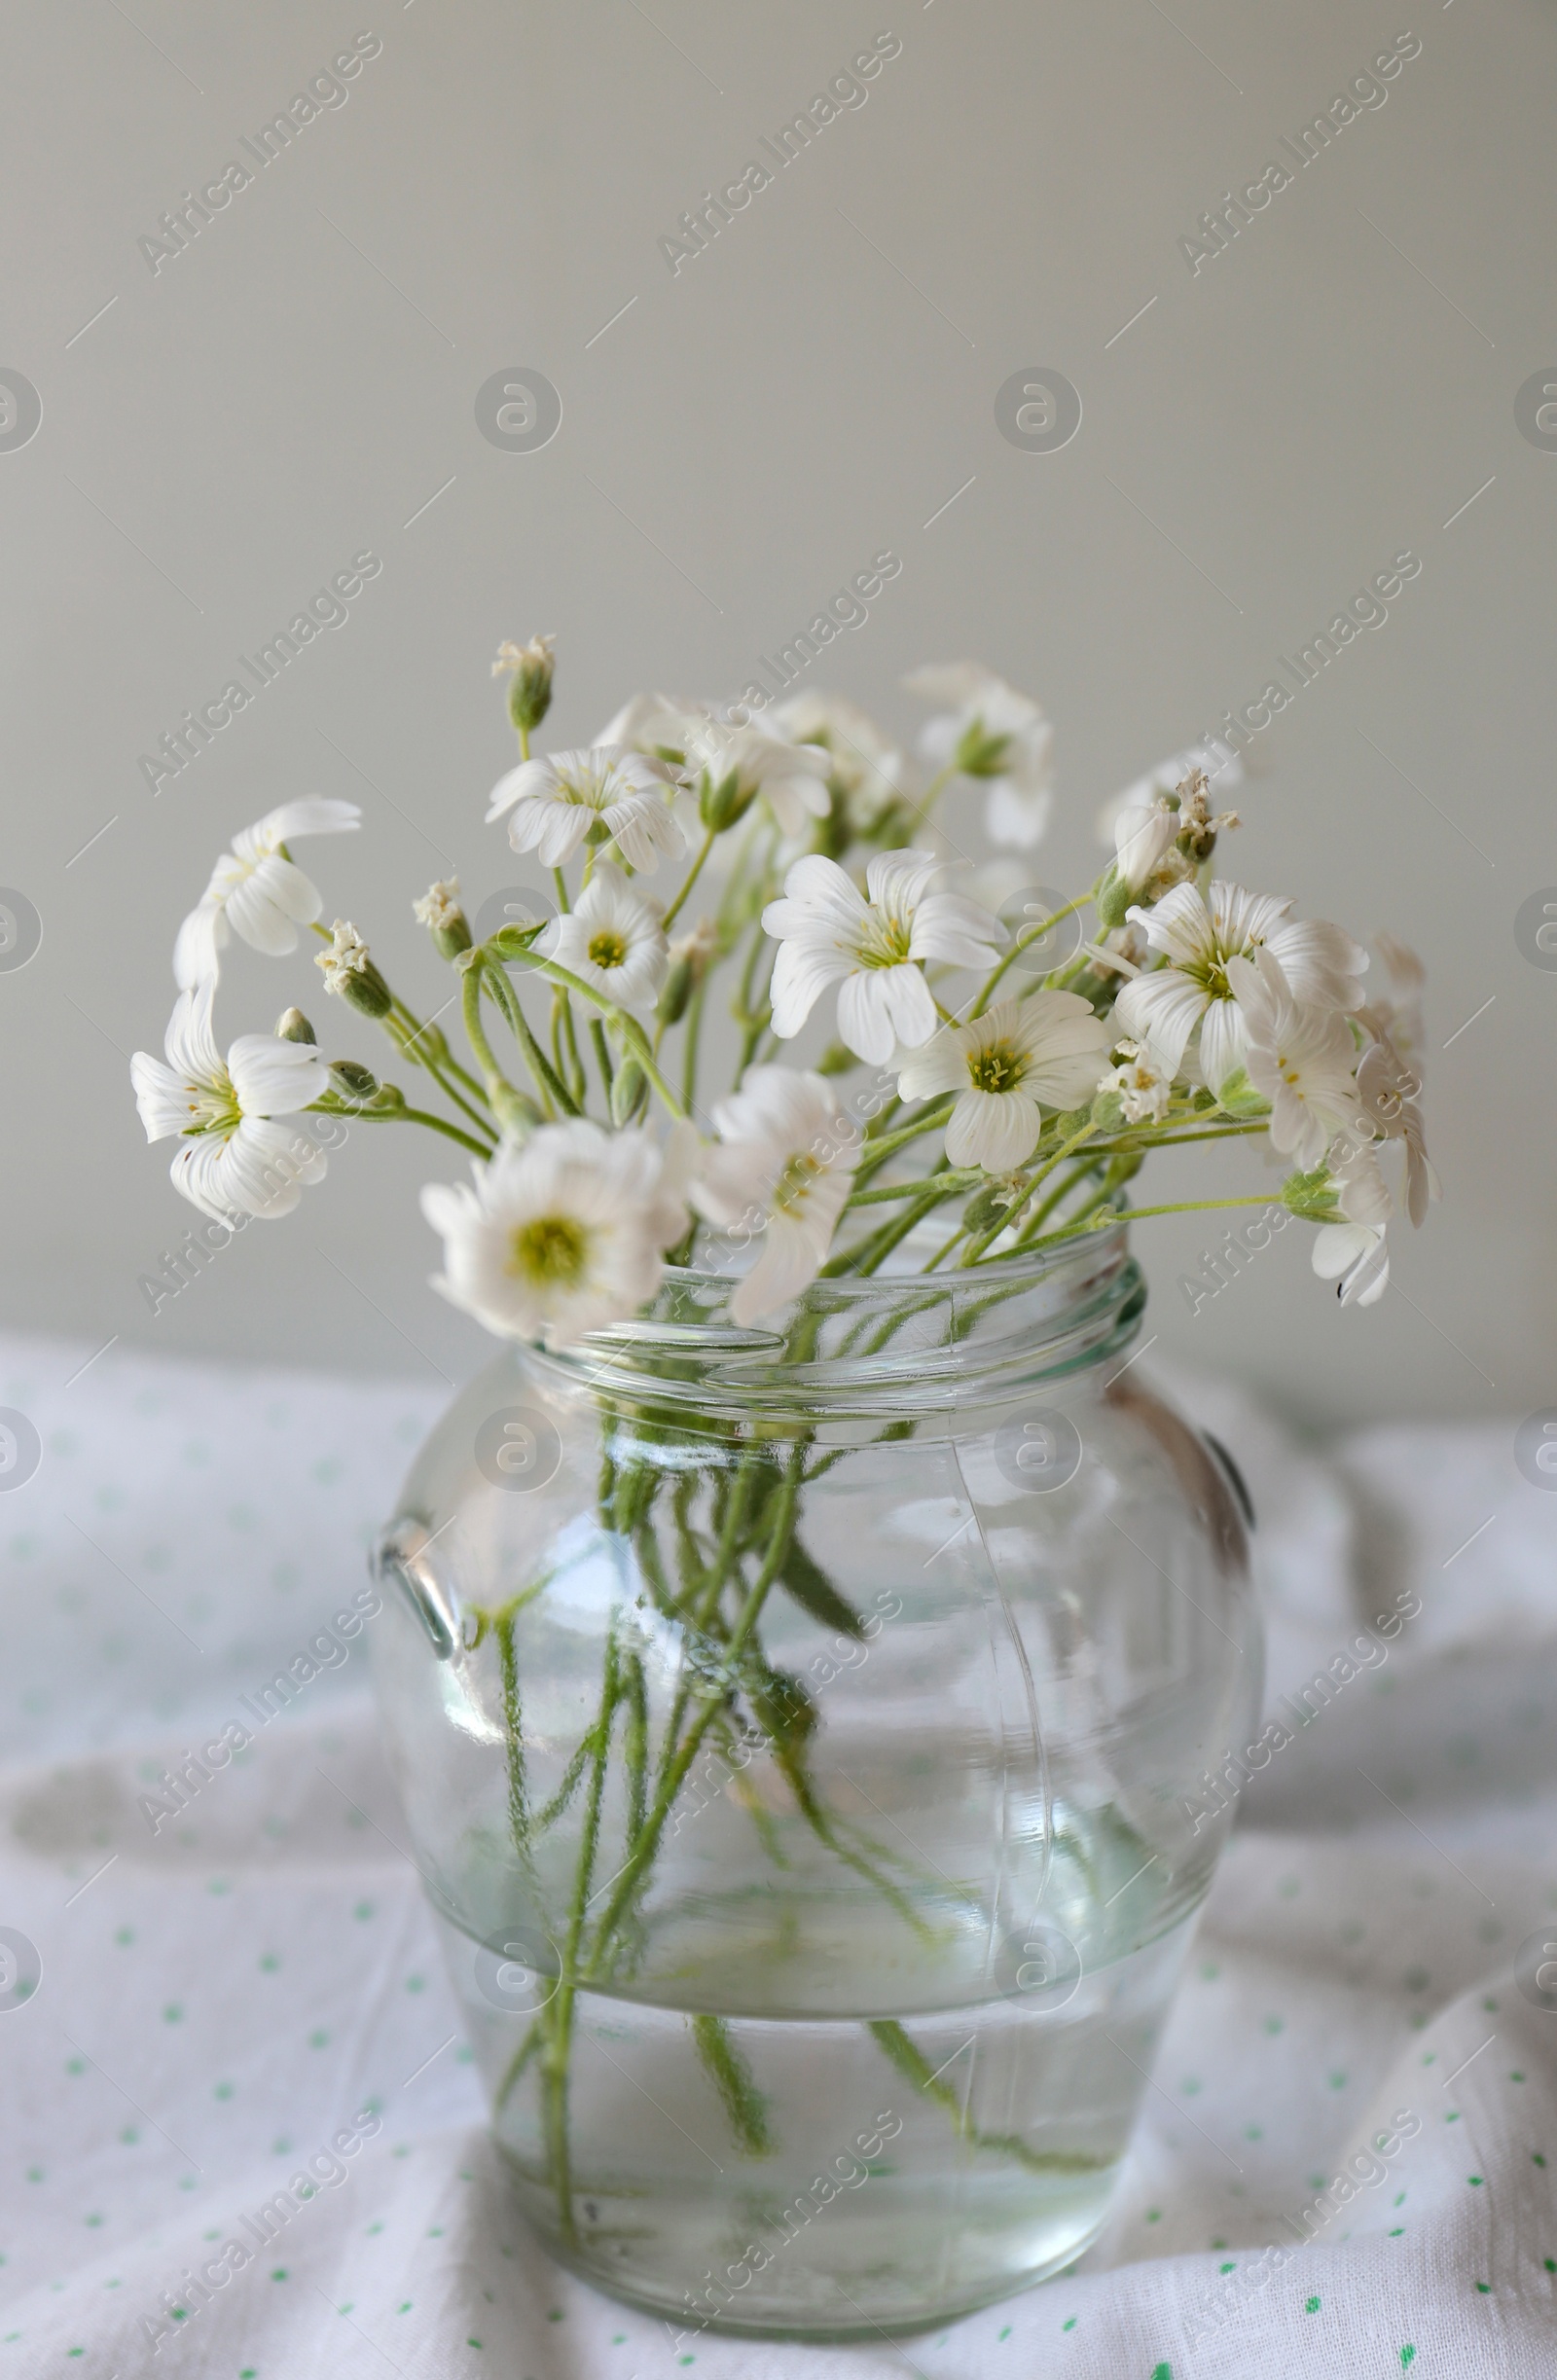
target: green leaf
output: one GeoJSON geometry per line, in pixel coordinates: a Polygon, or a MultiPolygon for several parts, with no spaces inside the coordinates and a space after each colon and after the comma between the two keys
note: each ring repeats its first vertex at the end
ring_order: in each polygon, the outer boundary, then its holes
{"type": "Polygon", "coordinates": [[[792,1536],[778,1574],[780,1583],[803,1609],[822,1627],[862,1641],[865,1623],[801,1543],[797,1534],[792,1536]]]}

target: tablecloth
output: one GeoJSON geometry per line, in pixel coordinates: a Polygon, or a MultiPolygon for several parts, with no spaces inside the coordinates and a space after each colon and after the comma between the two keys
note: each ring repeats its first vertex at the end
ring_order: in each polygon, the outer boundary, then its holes
{"type": "Polygon", "coordinates": [[[155,1834],[140,1805],[186,1748],[209,1736],[363,1584],[365,1551],[443,1389],[191,1362],[45,1339],[0,1340],[0,1536],[5,1573],[0,1718],[0,2379],[358,2380],[860,2380],[909,2369],[930,2380],[1548,2380],[1557,2369],[1557,2021],[1533,1976],[1557,1917],[1557,1500],[1521,1475],[1507,1424],[1373,1427],[1307,1451],[1230,1387],[1196,1381],[1177,1390],[1236,1454],[1258,1505],[1273,1712],[1322,1668],[1335,1685],[1319,1717],[1250,1784],[1192,1952],[1108,2229],[1070,2274],[942,2331],[842,2348],[683,2340],[558,2271],[514,2222],[485,2139],[482,2101],[377,1742],[359,1639],[155,1834]],[[199,2278],[210,2252],[311,2160],[320,2184],[264,2250],[216,2289],[199,2278]],[[1348,1641],[1397,1597],[1419,1605],[1379,1660],[1347,1658],[1348,1641]]]}

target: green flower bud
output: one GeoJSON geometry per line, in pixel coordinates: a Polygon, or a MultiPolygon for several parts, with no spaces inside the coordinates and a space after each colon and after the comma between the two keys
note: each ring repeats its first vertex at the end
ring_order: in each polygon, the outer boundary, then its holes
{"type": "Polygon", "coordinates": [[[1294,1172],[1282,1182],[1280,1194],[1283,1205],[1295,1214],[1317,1222],[1328,1222],[1338,1218],[1340,1212],[1336,1185],[1323,1165],[1308,1172],[1294,1172]]]}
{"type": "Polygon", "coordinates": [[[1062,1142],[1075,1137],[1087,1128],[1091,1120],[1091,1105],[1053,1116],[1052,1124],[1058,1139],[1062,1142]]]}
{"type": "Polygon", "coordinates": [[[756,782],[743,783],[738,771],[732,771],[716,782],[706,768],[700,776],[699,795],[700,816],[706,829],[720,834],[735,824],[750,806],[758,789],[756,782]]]}
{"type": "Polygon", "coordinates": [[[552,650],[555,640],[551,635],[536,635],[522,647],[509,641],[501,645],[493,668],[493,676],[512,672],[509,694],[509,714],[516,731],[524,737],[540,725],[549,710],[555,664],[552,650]]]}
{"type": "Polygon", "coordinates": [[[815,1070],[825,1077],[849,1072],[860,1064],[855,1054],[840,1041],[835,1040],[829,1044],[815,1064],[815,1070]]]}
{"type": "Polygon", "coordinates": [[[659,1015],[667,1026],[672,1026],[680,1021],[689,1005],[699,980],[699,971],[690,956],[672,961],[659,1002],[659,1015]]]}
{"type": "Polygon", "coordinates": [[[344,998],[361,1013],[377,1020],[387,1014],[392,1003],[388,986],[369,955],[368,947],[349,922],[336,920],[331,950],[317,955],[315,962],[324,972],[327,990],[344,998]]]}
{"type": "Polygon", "coordinates": [[[1004,1176],[992,1180],[975,1192],[963,1209],[962,1221],[968,1231],[975,1234],[987,1232],[1001,1222],[1021,1193],[1021,1185],[1004,1176]]]}
{"type": "Polygon", "coordinates": [[[1110,1135],[1122,1129],[1125,1121],[1124,1100],[1118,1090],[1101,1091],[1095,1096],[1091,1110],[1091,1119],[1094,1126],[1101,1134],[1110,1135]]]}
{"type": "Polygon", "coordinates": [[[377,967],[370,961],[365,969],[350,973],[341,988],[343,996],[361,1013],[378,1021],[387,1014],[392,1004],[392,997],[387,985],[377,967]]]}
{"type": "Polygon", "coordinates": [[[331,1085],[340,1096],[355,1104],[360,1104],[375,1098],[380,1089],[378,1080],[369,1068],[358,1062],[347,1059],[332,1063],[329,1070],[331,1085]]]}
{"type": "Polygon", "coordinates": [[[298,1007],[292,1005],[282,1014],[275,1028],[276,1037],[292,1042],[308,1045],[316,1045],[316,1035],[310,1023],[298,1007]]]}
{"type": "Polygon", "coordinates": [[[504,1134],[517,1141],[525,1139],[542,1122],[541,1110],[526,1096],[506,1082],[492,1082],[489,1091],[493,1112],[504,1134]]]}
{"type": "Polygon", "coordinates": [[[471,946],[472,938],[467,920],[459,902],[457,878],[445,882],[434,882],[426,894],[414,901],[414,913],[417,920],[428,927],[439,955],[450,960],[471,946]]]}
{"type": "Polygon", "coordinates": [[[975,719],[964,731],[954,752],[954,766],[960,773],[975,777],[994,777],[1003,774],[1011,739],[1007,734],[992,735],[987,732],[981,719],[975,719]]]}
{"type": "Polygon", "coordinates": [[[1250,1084],[1245,1069],[1241,1066],[1236,1068],[1225,1078],[1216,1095],[1217,1102],[1226,1113],[1239,1118],[1249,1118],[1270,1112],[1270,1102],[1250,1084]]]}
{"type": "Polygon", "coordinates": [[[1103,930],[1110,930],[1125,924],[1127,912],[1136,896],[1121,879],[1115,862],[1109,862],[1094,896],[1094,905],[1103,930]]]}
{"type": "Polygon", "coordinates": [[[646,1104],[650,1088],[647,1074],[638,1060],[626,1055],[617,1068],[611,1086],[610,1110],[613,1123],[619,1127],[628,1126],[646,1104]]]}

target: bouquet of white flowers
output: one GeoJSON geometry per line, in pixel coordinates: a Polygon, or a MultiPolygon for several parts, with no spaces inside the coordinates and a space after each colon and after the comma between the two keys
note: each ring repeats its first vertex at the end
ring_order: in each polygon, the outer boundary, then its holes
{"type": "MultiPolygon", "coordinates": [[[[826,1772],[838,1713],[792,1656],[795,1630],[813,1626],[859,1661],[882,1623],[850,1574],[851,1479],[879,1520],[939,1458],[905,1391],[839,1418],[815,1392],[817,1349],[904,1376],[944,1356],[886,1350],[923,1306],[958,1348],[1031,1279],[1044,1251],[1149,1214],[1275,1204],[1318,1226],[1314,1269],[1364,1305],[1383,1291],[1385,1230],[1398,1201],[1416,1224],[1436,1192],[1418,1107],[1421,967],[1398,945],[1380,943],[1393,995],[1363,999],[1364,951],[1344,931],[1211,874],[1218,840],[1237,824],[1189,755],[1111,805],[1112,858],[1074,899],[1023,886],[1026,863],[954,864],[934,806],[984,787],[989,839],[1030,852],[1050,805],[1051,730],[1035,704],[972,664],[923,671],[910,683],[938,706],[923,738],[923,775],[850,702],[809,695],[763,713],[639,696],[589,748],[529,754],[552,695],[550,639],[500,651],[521,755],[489,806],[540,880],[478,939],[453,882],[434,883],[415,909],[458,984],[426,1022],[392,989],[353,923],[320,924],[321,896],[291,855],[301,839],[356,827],[348,803],[294,800],[237,837],[178,934],[165,1061],[137,1055],[132,1075],[149,1137],[175,1139],[174,1185],[219,1226],[288,1213],[354,1124],[416,1123],[470,1152],[474,1179],[422,1192],[445,1254],[439,1288],[496,1334],[545,1350],[518,1454],[567,1433],[571,1465],[506,1534],[499,1516],[471,1531],[457,1590],[429,1571],[437,1497],[418,1489],[380,1549],[474,1707],[469,1741],[491,1746],[455,1845],[422,1844],[471,1932],[549,1944],[547,1973],[490,2074],[497,2114],[547,2235],[610,2287],[628,2286],[614,2249],[586,2250],[597,2195],[626,2154],[604,2100],[571,2092],[582,2005],[640,1976],[689,1794],[711,1762],[749,1813],[774,1893],[819,1866],[825,1909],[860,1891],[927,1956],[970,1924],[979,1881],[948,1878],[840,1767],[842,1803],[826,1772]],[[426,1087],[422,1105],[350,1057],[329,1062],[301,1010],[221,1051],[212,1024],[220,957],[231,936],[283,956],[312,928],[327,992],[378,1023],[426,1087]],[[1151,1150],[1262,1136],[1289,1168],[1276,1192],[1128,1207],[1127,1188],[1151,1150]],[[605,1547],[594,1707],[560,1691],[548,1605],[605,1547]],[[701,1337],[740,1358],[787,1365],[794,1390],[701,1408],[692,1344],[701,1337]],[[722,967],[731,986],[730,1088],[702,1106],[712,992],[722,967]],[[837,1313],[886,1264],[911,1276],[902,1307],[885,1316],[837,1313]],[[821,1010],[836,1032],[805,1070],[777,1061],[821,1010]],[[458,1058],[437,1018],[458,998],[468,1054],[458,1058]],[[470,1915],[467,1867],[502,1915],[470,1915]],[[595,1333],[583,1378],[567,1355],[595,1333]]],[[[1081,2146],[961,2102],[932,2037],[881,2014],[859,2028],[864,2061],[888,2060],[919,2113],[926,2188],[952,2124],[966,2155],[1076,2196],[1081,2237],[1106,2154],[1063,2093],[1053,2106],[1081,2146]]],[[[770,2102],[730,2020],[694,1995],[688,2038],[743,2157],[777,2154],[770,2102]]],[[[1125,1830],[1132,1871],[1168,1879],[1168,1859],[1125,1830]]],[[[809,1956],[808,1904],[796,1898],[787,1959],[809,1956]]],[[[1213,1596],[1237,1591],[1190,1531],[1213,1596]]],[[[1092,1912],[1100,1943],[1133,1876],[1092,1912]]],[[[1234,1694],[1209,1645],[1204,1695],[1234,1694]]],[[[632,2220],[656,2188],[647,2159],[632,2220]]]]}
{"type": "Polygon", "coordinates": [[[923,734],[923,779],[871,718],[847,700],[805,694],[764,713],[640,695],[588,747],[530,756],[530,738],[551,706],[552,639],[500,649],[521,760],[495,786],[488,811],[556,889],[478,943],[452,880],[415,902],[438,954],[457,971],[470,1065],[391,989],[353,923],[320,924],[321,897],[290,850],[302,838],[355,828],[355,806],[319,798],[288,802],[236,837],[176,938],[177,999],[162,1060],[137,1053],[131,1074],[149,1138],[176,1137],[173,1183],[213,1220],[284,1215],[324,1172],[335,1118],[421,1124],[471,1151],[475,1181],[424,1191],[423,1211],[445,1243],[440,1289],[494,1332],[562,1347],[632,1315],[654,1296],[668,1262],[738,1270],[730,1314],[742,1326],[774,1315],[821,1275],[965,1268],[1153,1213],[1273,1204],[1268,1194],[1127,1207],[1124,1190],[1152,1149],[1257,1136],[1291,1166],[1275,1198],[1319,1228],[1312,1262],[1347,1302],[1376,1300],[1387,1280],[1386,1227],[1399,1205],[1417,1225],[1437,1191],[1420,1113],[1420,962],[1381,936],[1390,995],[1364,998],[1365,952],[1337,924],[1294,920],[1291,902],[1212,876],[1213,854],[1237,813],[1214,813],[1205,769],[1174,762],[1110,807],[1114,858],[1074,899],[980,900],[980,872],[952,859],[934,809],[983,784],[990,840],[1026,851],[1040,840],[1050,801],[1052,730],[1037,705],[975,664],[921,669],[908,683],[939,707],[923,734]],[[299,1008],[221,1053],[212,1025],[221,952],[233,933],[266,954],[291,955],[305,926],[321,936],[325,989],[380,1024],[438,1102],[422,1107],[353,1061],[328,1062],[299,1008]],[[699,1067],[712,985],[725,966],[738,1040],[730,1092],[702,1108],[699,1067]],[[805,1071],[776,1062],[824,1003],[835,1005],[836,1036],[805,1071]],[[491,1042],[493,1022],[512,1036],[514,1080],[491,1042]],[[957,1220],[932,1245],[923,1225],[948,1208],[957,1220]],[[1393,1191],[1379,1161],[1395,1145],[1404,1178],[1393,1191]]]}

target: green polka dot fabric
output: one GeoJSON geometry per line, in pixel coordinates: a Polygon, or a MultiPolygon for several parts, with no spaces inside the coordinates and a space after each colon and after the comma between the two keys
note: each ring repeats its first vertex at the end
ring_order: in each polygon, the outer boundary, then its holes
{"type": "Polygon", "coordinates": [[[7,1629],[0,1681],[0,1928],[35,1950],[40,1970],[0,2008],[0,2380],[78,2373],[99,2380],[361,2380],[394,2371],[420,2380],[885,2380],[909,2368],[932,2380],[1551,2380],[1557,2353],[1557,2021],[1531,1981],[1557,1929],[1557,1503],[1519,1478],[1506,1426],[1373,1430],[1319,1460],[1225,1388],[1179,1383],[1178,1399],[1235,1452],[1254,1496],[1271,1641],[1266,1723],[1286,1713],[1291,1742],[1238,1789],[1239,1823],[1201,1921],[1107,2230],[1074,2270],[1004,2305],[915,2339],[820,2348],[670,2334],[561,2273],[514,2220],[379,1744],[364,1657],[373,1623],[340,1624],[367,1581],[364,1554],[437,1405],[421,1387],[156,1360],[122,1349],[0,1340],[0,1404],[27,1414],[45,1450],[36,1474],[0,1499],[7,1629]],[[193,1792],[172,1796],[174,1773],[284,1670],[297,1691],[193,1792]]]}

